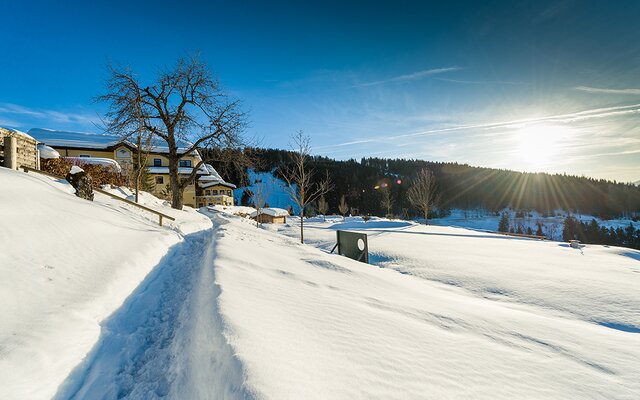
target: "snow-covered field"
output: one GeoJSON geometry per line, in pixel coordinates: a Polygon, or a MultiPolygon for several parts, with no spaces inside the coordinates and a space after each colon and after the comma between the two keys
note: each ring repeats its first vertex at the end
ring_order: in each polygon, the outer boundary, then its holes
{"type": "MultiPolygon", "coordinates": [[[[289,224],[255,226],[255,222],[217,209],[184,212],[168,210],[162,201],[143,195],[144,203],[175,215],[179,220],[167,229],[158,226],[155,218],[98,195],[93,203],[73,197],[67,186],[51,179],[0,169],[0,180],[13,190],[0,192],[0,216],[5,224],[0,232],[0,312],[0,398],[150,399],[425,399],[640,399],[640,251],[591,245],[575,250],[562,243],[516,238],[448,226],[426,226],[404,221],[319,218],[305,222],[307,245],[298,244],[298,220],[290,217],[289,224]],[[368,233],[371,266],[331,253],[337,228],[368,233]]],[[[124,188],[112,191],[130,196],[124,188]]]]}
{"type": "MultiPolygon", "coordinates": [[[[310,222],[306,234],[309,241],[324,250],[312,250],[290,241],[234,224],[225,225],[226,237],[239,237],[253,249],[249,252],[218,251],[223,257],[218,268],[223,314],[230,316],[240,359],[246,364],[250,383],[261,388],[268,398],[424,398],[427,394],[435,398],[638,398],[640,391],[640,251],[591,245],[577,251],[559,243],[512,238],[447,227],[426,227],[400,221],[371,221],[366,224],[357,220],[345,222],[310,222]],[[324,252],[334,246],[336,228],[368,232],[372,262],[383,268],[365,265],[324,252]],[[272,242],[285,244],[287,251],[272,242]],[[275,359],[287,361],[282,364],[271,362],[275,359]]],[[[296,224],[266,227],[297,238],[296,224]]]]}

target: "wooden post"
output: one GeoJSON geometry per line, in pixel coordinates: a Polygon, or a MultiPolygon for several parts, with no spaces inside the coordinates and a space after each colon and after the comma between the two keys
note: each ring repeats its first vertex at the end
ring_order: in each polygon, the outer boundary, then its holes
{"type": "Polygon", "coordinates": [[[17,170],[18,167],[17,162],[17,139],[12,136],[5,136],[4,139],[4,166],[11,169],[17,170]]]}
{"type": "Polygon", "coordinates": [[[163,224],[163,216],[161,215],[159,215],[159,225],[162,226],[163,224]]]}

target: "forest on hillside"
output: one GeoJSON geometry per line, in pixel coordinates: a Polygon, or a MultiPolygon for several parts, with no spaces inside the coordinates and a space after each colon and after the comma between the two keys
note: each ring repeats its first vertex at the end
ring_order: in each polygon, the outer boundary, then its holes
{"type": "MultiPolygon", "coordinates": [[[[391,210],[394,215],[410,217],[416,215],[407,199],[406,193],[414,176],[421,168],[428,168],[435,174],[440,200],[436,213],[446,213],[450,208],[473,209],[481,208],[495,213],[507,207],[517,210],[535,210],[544,215],[551,215],[558,209],[578,213],[594,215],[604,219],[623,217],[636,217],[640,211],[640,187],[630,184],[577,176],[541,173],[526,173],[507,170],[478,167],[448,162],[434,162],[412,159],[387,159],[375,157],[340,161],[314,155],[309,160],[309,167],[314,170],[316,179],[322,179],[327,172],[335,188],[327,195],[330,213],[337,213],[341,196],[345,195],[348,204],[362,214],[385,215],[386,211],[381,204],[384,190],[388,188],[393,202],[391,210]]],[[[256,171],[263,172],[273,171],[277,177],[284,166],[291,161],[291,153],[285,150],[248,148],[240,156],[249,160],[256,171]]],[[[246,168],[235,168],[228,162],[213,164],[225,178],[241,187],[247,184],[246,168]]],[[[218,157],[211,154],[212,158],[229,160],[229,157],[218,157]]]]}

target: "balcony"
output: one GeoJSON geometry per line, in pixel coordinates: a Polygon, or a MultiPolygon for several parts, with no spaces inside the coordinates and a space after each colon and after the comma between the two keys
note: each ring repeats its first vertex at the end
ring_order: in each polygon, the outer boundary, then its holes
{"type": "Polygon", "coordinates": [[[196,200],[198,207],[217,205],[230,206],[234,205],[234,201],[233,196],[221,195],[203,195],[199,196],[196,196],[196,200]]]}

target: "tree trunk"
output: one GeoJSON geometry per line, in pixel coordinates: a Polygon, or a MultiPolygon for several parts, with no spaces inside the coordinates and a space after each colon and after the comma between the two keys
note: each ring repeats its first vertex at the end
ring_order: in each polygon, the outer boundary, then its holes
{"type": "Polygon", "coordinates": [[[301,236],[301,243],[304,244],[304,209],[302,206],[300,209],[300,218],[301,236]]]}
{"type": "Polygon", "coordinates": [[[169,160],[169,175],[170,179],[171,199],[171,206],[175,209],[182,210],[183,206],[183,198],[179,180],[177,159],[170,155],[169,160]]]}
{"type": "Polygon", "coordinates": [[[136,172],[135,179],[135,202],[138,203],[139,201],[139,190],[141,173],[142,169],[141,162],[141,137],[140,133],[138,133],[137,144],[137,164],[135,174],[136,172]]]}
{"type": "Polygon", "coordinates": [[[428,225],[428,210],[426,207],[424,210],[425,225],[428,225]]]}

